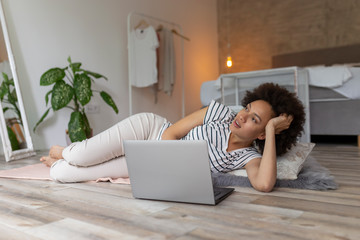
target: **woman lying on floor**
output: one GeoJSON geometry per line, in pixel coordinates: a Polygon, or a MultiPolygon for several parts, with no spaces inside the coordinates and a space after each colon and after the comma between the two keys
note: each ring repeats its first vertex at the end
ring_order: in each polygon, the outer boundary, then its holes
{"type": "MultiPolygon", "coordinates": [[[[50,174],[53,179],[62,183],[89,181],[104,177],[118,178],[123,177],[128,177],[128,173],[124,154],[123,145],[123,140],[204,140],[208,141],[209,157],[212,172],[228,172],[236,169],[245,168],[249,179],[253,187],[260,191],[268,192],[272,190],[276,180],[276,156],[281,155],[291,148],[301,134],[305,120],[304,108],[294,94],[279,86],[271,83],[261,85],[252,91],[247,91],[242,103],[244,108],[236,114],[228,107],[213,101],[208,106],[189,115],[172,125],[164,118],[151,113],[144,113],[133,115],[101,133],[89,139],[74,143],[65,148],[56,145],[50,149],[49,156],[44,156],[39,160],[51,167],[50,174]]],[[[149,158],[143,161],[151,161],[149,158]]]]}

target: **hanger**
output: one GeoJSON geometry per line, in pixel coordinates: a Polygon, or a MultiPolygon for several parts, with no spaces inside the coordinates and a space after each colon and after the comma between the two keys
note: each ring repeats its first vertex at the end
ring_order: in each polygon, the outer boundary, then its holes
{"type": "Polygon", "coordinates": [[[163,29],[163,25],[161,24],[157,27],[156,31],[162,31],[163,29]]]}
{"type": "Polygon", "coordinates": [[[142,30],[150,26],[149,25],[143,18],[135,27],[135,29],[142,29],[142,30]]]}
{"type": "Polygon", "coordinates": [[[175,34],[188,41],[190,41],[190,39],[188,37],[184,36],[177,32],[177,30],[173,29],[170,31],[175,34]]]}

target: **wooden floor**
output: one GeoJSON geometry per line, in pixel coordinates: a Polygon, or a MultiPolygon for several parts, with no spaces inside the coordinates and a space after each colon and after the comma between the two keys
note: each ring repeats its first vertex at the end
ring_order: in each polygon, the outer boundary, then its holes
{"type": "MultiPolygon", "coordinates": [[[[355,146],[325,145],[317,145],[311,154],[323,165],[330,169],[339,185],[337,190],[321,191],[286,189],[276,189],[270,193],[261,193],[249,188],[236,188],[236,192],[217,206],[209,206],[133,199],[130,186],[106,183],[61,184],[49,181],[23,180],[0,179],[0,239],[77,239],[225,239],[327,239],[360,239],[360,150],[355,146]]],[[[38,161],[38,157],[6,163],[0,160],[0,170],[31,164],[38,161]]]]}

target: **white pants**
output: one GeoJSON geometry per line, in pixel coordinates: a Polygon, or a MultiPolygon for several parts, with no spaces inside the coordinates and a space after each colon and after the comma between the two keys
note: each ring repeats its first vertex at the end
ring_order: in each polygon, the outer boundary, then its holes
{"type": "Polygon", "coordinates": [[[127,118],[108,129],[89,139],[79,142],[73,143],[64,149],[62,154],[64,159],[57,160],[51,167],[50,175],[53,180],[61,182],[80,182],[94,180],[104,177],[118,178],[119,177],[128,177],[128,171],[124,155],[123,140],[153,140],[157,138],[163,125],[167,120],[157,115],[150,113],[140,113],[127,118]]]}

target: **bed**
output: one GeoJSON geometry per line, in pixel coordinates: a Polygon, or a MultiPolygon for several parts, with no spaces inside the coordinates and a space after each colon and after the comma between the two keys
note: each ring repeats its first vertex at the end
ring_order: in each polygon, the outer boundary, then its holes
{"type": "Polygon", "coordinates": [[[328,75],[319,76],[315,79],[310,79],[310,86],[309,90],[310,98],[310,119],[311,135],[330,136],[357,136],[358,146],[360,147],[360,84],[360,45],[352,45],[339,47],[319,49],[315,50],[273,56],[272,61],[273,68],[280,68],[294,65],[311,69],[321,66],[326,68],[329,72],[340,67],[347,67],[351,74],[350,78],[345,81],[344,84],[338,87],[330,87],[312,86],[311,81],[319,81],[319,77],[323,81],[327,79],[328,75]]]}
{"type": "MultiPolygon", "coordinates": [[[[311,135],[330,136],[357,136],[359,146],[360,138],[360,69],[360,65],[353,62],[359,62],[360,56],[355,55],[351,49],[360,51],[360,47],[354,46],[355,47],[327,49],[283,55],[273,57],[273,69],[242,73],[225,74],[220,76],[219,79],[203,83],[201,87],[201,100],[203,105],[207,105],[210,98],[231,106],[238,106],[241,101],[241,97],[244,91],[252,88],[264,81],[275,82],[279,83],[296,92],[306,107],[308,121],[305,126],[305,135],[301,140],[305,142],[311,141],[311,135]],[[284,77],[280,73],[290,72],[293,71],[293,76],[287,75],[288,80],[280,80],[284,77]],[[240,90],[235,90],[237,82],[239,83],[240,90]],[[290,65],[298,65],[295,67],[287,67],[290,65]],[[349,57],[343,55],[347,52],[349,57]],[[291,85],[291,79],[295,82],[291,85]],[[236,79],[240,79],[239,81],[233,81],[236,79]],[[258,78],[261,80],[253,81],[258,78]],[[305,59],[309,59],[308,63],[305,59]]],[[[240,108],[234,107],[235,111],[240,108]]]]}

